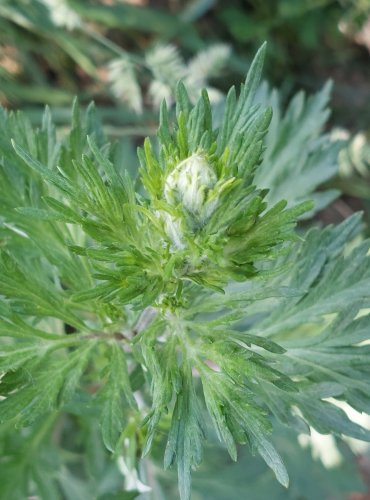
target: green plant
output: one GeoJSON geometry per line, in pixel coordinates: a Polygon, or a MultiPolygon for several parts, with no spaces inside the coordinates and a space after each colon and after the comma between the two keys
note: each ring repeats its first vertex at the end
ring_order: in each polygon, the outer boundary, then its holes
{"type": "MultiPolygon", "coordinates": [[[[182,83],[177,86],[175,121],[162,103],[157,144],[147,139],[138,153],[141,165],[138,178],[131,178],[115,147],[107,142],[92,105],[83,118],[75,104],[71,130],[60,140],[47,109],[41,129],[33,129],[22,114],[0,114],[1,183],[0,362],[1,377],[0,430],[2,453],[0,475],[0,495],[10,500],[35,495],[41,498],[133,498],[149,484],[154,491],[159,480],[152,465],[164,454],[165,468],[177,464],[181,499],[190,497],[190,473],[200,464],[206,430],[211,424],[234,461],[240,444],[248,444],[253,453],[259,453],[283,486],[288,486],[288,473],[271,439],[274,419],[300,432],[309,432],[309,425],[321,433],[370,440],[370,432],[351,421],[336,403],[344,400],[359,411],[369,412],[369,346],[362,343],[368,339],[370,290],[369,240],[350,244],[361,233],[361,217],[357,214],[335,227],[313,228],[303,237],[294,230],[298,218],[313,208],[309,189],[296,199],[268,202],[268,190],[254,184],[264,152],[264,141],[271,119],[271,108],[254,104],[264,57],[264,46],[259,51],[237,98],[234,88],[229,91],[220,125],[215,129],[207,91],[193,106],[182,83]]],[[[321,145],[311,133],[312,144],[321,145]]]]}

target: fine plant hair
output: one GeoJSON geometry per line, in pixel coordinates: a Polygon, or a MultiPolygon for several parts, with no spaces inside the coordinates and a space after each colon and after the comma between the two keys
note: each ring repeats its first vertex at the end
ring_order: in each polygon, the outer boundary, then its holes
{"type": "Polygon", "coordinates": [[[360,412],[370,412],[369,377],[370,270],[369,241],[361,238],[361,214],[355,214],[336,226],[297,231],[297,221],[334,198],[335,192],[312,193],[315,188],[333,174],[334,148],[312,123],[313,110],[319,114],[318,128],[324,123],[328,89],[311,99],[297,97],[284,117],[275,116],[258,93],[265,51],[262,45],[238,94],[231,88],[217,127],[206,90],[194,105],[183,83],[177,85],[175,118],[163,101],[156,141],[147,139],[138,151],[140,166],[136,179],[128,173],[131,168],[106,139],[92,105],[83,116],[75,103],[70,131],[60,138],[47,109],[40,129],[32,128],[23,114],[0,111],[1,238],[0,277],[0,440],[3,456],[0,471],[0,497],[12,500],[34,495],[43,499],[73,498],[78,488],[86,498],[131,498],[156,482],[141,467],[164,456],[164,468],[176,467],[181,500],[190,499],[192,471],[200,465],[208,427],[212,427],[232,459],[237,461],[239,445],[246,445],[263,458],[281,484],[288,487],[288,472],[270,437],[276,421],[303,434],[314,428],[320,433],[370,440],[370,432],[350,420],[339,405],[344,401],[360,412]],[[298,164],[297,189],[282,173],[294,169],[293,161],[283,162],[300,143],[305,164],[298,164]],[[300,175],[306,180],[318,161],[329,166],[318,171],[309,185],[299,186],[300,175]],[[132,496],[110,496],[122,490],[122,472],[132,496]],[[292,126],[299,117],[308,128],[303,131],[292,126]],[[282,174],[274,176],[275,165],[282,174]]]}

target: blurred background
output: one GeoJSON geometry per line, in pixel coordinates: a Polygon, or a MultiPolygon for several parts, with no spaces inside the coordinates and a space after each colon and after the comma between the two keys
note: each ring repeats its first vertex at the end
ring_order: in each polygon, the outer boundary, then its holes
{"type": "MultiPolygon", "coordinates": [[[[264,72],[266,82],[260,90],[264,100],[275,102],[276,114],[284,112],[293,96],[302,89],[308,94],[317,93],[329,79],[334,83],[330,100],[331,115],[321,114],[326,105],[324,92],[305,104],[307,110],[301,113],[299,98],[290,109],[291,117],[305,115],[310,121],[296,118],[297,128],[284,139],[294,142],[300,127],[318,126],[328,136],[341,141],[336,155],[335,170],[318,176],[319,189],[332,193],[315,216],[317,223],[337,222],[357,210],[363,210],[369,234],[370,205],[370,0],[103,0],[0,0],[0,104],[7,109],[22,109],[33,124],[40,125],[45,104],[50,105],[53,117],[61,133],[70,122],[72,101],[76,95],[84,108],[94,99],[108,136],[120,144],[125,163],[136,167],[135,147],[144,137],[155,133],[160,102],[165,98],[171,106],[177,81],[183,78],[194,101],[203,86],[208,89],[216,115],[222,110],[225,94],[229,87],[243,81],[253,56],[264,40],[268,41],[268,54],[264,72]]],[[[345,442],[314,435],[308,440],[277,427],[275,440],[290,471],[292,485],[288,491],[279,486],[260,460],[242,450],[239,463],[231,464],[215,440],[209,443],[204,464],[194,479],[194,500],[232,500],[247,498],[257,500],[266,498],[296,500],[339,499],[370,500],[370,457],[368,449],[359,443],[345,442]]],[[[153,472],[158,482],[158,498],[176,498],[176,479],[155,466],[153,472]]],[[[71,489],[70,479],[66,478],[66,498],[78,499],[78,483],[71,489]]],[[[297,141],[296,154],[298,159],[300,145],[297,141]]]]}
{"type": "Polygon", "coordinates": [[[251,58],[263,41],[268,41],[268,58],[265,69],[265,76],[271,84],[280,88],[286,97],[301,88],[311,91],[319,89],[328,78],[335,81],[332,105],[334,123],[355,130],[366,125],[370,107],[369,62],[370,40],[369,0],[231,0],[225,1],[205,0],[0,0],[1,79],[0,100],[4,106],[26,108],[37,122],[37,109],[46,103],[54,106],[57,120],[67,122],[66,115],[75,94],[85,104],[94,99],[103,113],[120,125],[136,121],[128,112],[132,110],[139,114],[169,94],[175,81],[189,73],[195,85],[210,82],[217,90],[224,91],[244,78],[251,58]],[[201,55],[210,48],[214,49],[202,59],[201,55]]]}

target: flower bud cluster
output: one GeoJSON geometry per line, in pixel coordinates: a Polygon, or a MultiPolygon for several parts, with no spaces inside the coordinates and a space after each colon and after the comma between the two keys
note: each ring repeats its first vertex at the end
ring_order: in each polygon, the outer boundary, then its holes
{"type": "Polygon", "coordinates": [[[217,182],[217,177],[213,168],[204,156],[196,153],[179,163],[168,176],[165,182],[164,189],[164,196],[167,202],[172,205],[176,205],[181,204],[186,211],[194,217],[197,222],[203,223],[207,221],[217,206],[219,200],[212,191],[217,182]]]}

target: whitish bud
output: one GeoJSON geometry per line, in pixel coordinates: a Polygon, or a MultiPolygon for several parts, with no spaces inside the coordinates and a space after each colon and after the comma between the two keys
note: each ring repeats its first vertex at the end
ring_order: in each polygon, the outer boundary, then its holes
{"type": "Polygon", "coordinates": [[[185,247],[183,240],[181,225],[181,221],[175,218],[168,213],[164,211],[160,211],[159,214],[163,219],[164,223],[164,227],[166,232],[173,244],[175,248],[182,249],[185,247]]]}
{"type": "Polygon", "coordinates": [[[212,167],[202,155],[194,154],[180,163],[179,163],[167,178],[164,188],[164,195],[167,202],[171,204],[177,204],[181,203],[186,210],[204,222],[209,217],[217,206],[218,199],[213,196],[210,198],[210,192],[214,187],[217,181],[217,177],[212,167]]]}

